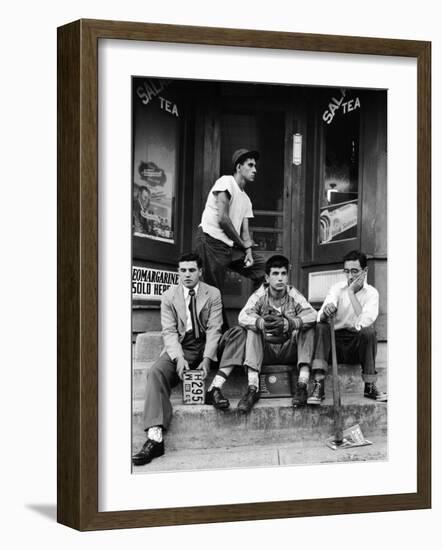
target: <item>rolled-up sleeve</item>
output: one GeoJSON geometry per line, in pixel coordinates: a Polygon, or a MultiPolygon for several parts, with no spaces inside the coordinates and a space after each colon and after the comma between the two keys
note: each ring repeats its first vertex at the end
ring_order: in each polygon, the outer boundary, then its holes
{"type": "Polygon", "coordinates": [[[211,190],[211,192],[215,195],[216,195],[221,192],[227,192],[231,198],[232,196],[232,183],[230,178],[225,176],[223,176],[217,180],[216,181],[213,186],[211,190]]]}
{"type": "Polygon", "coordinates": [[[329,290],[319,311],[317,315],[317,322],[321,322],[321,317],[325,306],[329,304],[333,304],[337,309],[338,303],[339,295],[342,289],[341,285],[333,285],[329,290]]]}
{"type": "Polygon", "coordinates": [[[378,316],[379,312],[379,296],[378,291],[372,287],[368,290],[367,295],[362,306],[362,312],[358,317],[354,327],[360,332],[361,328],[367,327],[373,324],[376,320],[378,316]]]}

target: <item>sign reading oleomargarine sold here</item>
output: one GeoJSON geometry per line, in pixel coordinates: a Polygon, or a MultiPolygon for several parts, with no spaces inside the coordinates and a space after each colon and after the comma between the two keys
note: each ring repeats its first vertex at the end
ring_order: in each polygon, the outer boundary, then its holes
{"type": "Polygon", "coordinates": [[[137,266],[132,266],[132,294],[133,298],[145,300],[158,300],[162,295],[170,286],[178,284],[178,273],[169,271],[137,266]]]}

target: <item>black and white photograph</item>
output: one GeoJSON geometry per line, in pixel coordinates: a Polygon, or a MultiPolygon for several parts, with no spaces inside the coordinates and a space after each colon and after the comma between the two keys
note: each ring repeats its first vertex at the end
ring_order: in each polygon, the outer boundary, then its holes
{"type": "Polygon", "coordinates": [[[174,79],[148,75],[132,75],[132,181],[127,183],[127,192],[132,194],[132,455],[132,474],[204,470],[363,462],[388,461],[388,245],[387,222],[388,195],[387,104],[388,90],[364,88],[279,84],[252,82],[174,79]]]}
{"type": "Polygon", "coordinates": [[[442,39],[437,3],[335,2],[205,2],[201,0],[157,2],[78,0],[74,3],[24,2],[4,4],[2,114],[2,234],[6,245],[2,271],[2,485],[4,547],[84,550],[134,548],[185,550],[202,545],[217,549],[327,546],[327,550],[415,549],[439,540],[442,515],[442,411],[438,391],[442,384],[440,286],[442,215],[441,155],[442,39]]]}

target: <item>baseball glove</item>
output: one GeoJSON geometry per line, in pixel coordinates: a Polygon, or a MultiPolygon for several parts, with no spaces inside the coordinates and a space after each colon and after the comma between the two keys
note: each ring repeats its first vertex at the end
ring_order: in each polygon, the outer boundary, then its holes
{"type": "Polygon", "coordinates": [[[280,344],[284,342],[287,338],[287,334],[284,333],[284,317],[281,315],[272,314],[268,314],[263,317],[264,321],[264,328],[263,332],[265,340],[270,343],[280,344]]]}

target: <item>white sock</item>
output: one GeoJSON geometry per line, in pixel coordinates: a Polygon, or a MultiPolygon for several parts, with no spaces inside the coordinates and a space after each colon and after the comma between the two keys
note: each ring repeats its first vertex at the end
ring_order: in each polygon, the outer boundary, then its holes
{"type": "Polygon", "coordinates": [[[254,386],[259,389],[259,373],[255,370],[254,370],[249,367],[248,370],[248,385],[250,386],[254,386]]]}
{"type": "Polygon", "coordinates": [[[309,366],[303,364],[300,368],[299,373],[298,382],[308,384],[309,380],[310,370],[309,366]]]}
{"type": "Polygon", "coordinates": [[[147,434],[147,438],[159,443],[162,442],[162,427],[160,426],[149,427],[147,434]]]}
{"type": "Polygon", "coordinates": [[[215,387],[221,389],[225,382],[226,382],[226,378],[229,376],[232,371],[234,367],[232,366],[228,366],[230,367],[224,367],[218,370],[223,373],[224,373],[225,377],[221,376],[223,375],[216,374],[210,386],[208,391],[212,390],[215,387]]]}

